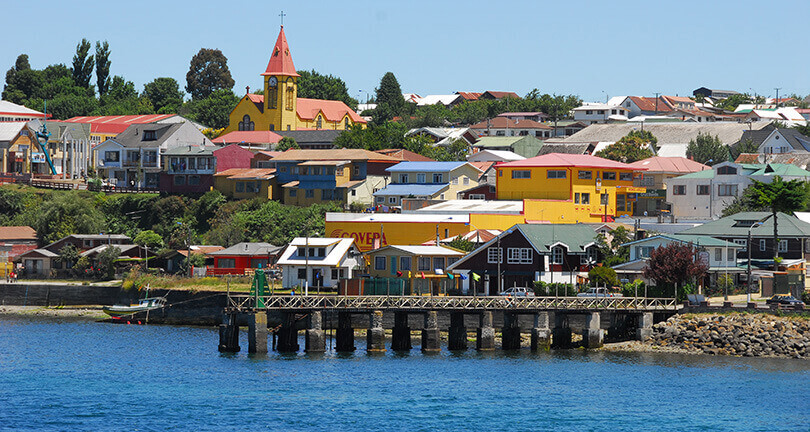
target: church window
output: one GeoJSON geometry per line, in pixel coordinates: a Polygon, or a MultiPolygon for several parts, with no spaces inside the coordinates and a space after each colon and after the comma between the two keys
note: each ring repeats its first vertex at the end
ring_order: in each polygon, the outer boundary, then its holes
{"type": "Polygon", "coordinates": [[[322,119],[321,115],[318,115],[316,119],[316,129],[321,129],[322,127],[322,119]]]}
{"type": "Polygon", "coordinates": [[[290,85],[291,86],[287,86],[286,95],[286,109],[290,111],[294,110],[293,109],[294,99],[294,95],[295,91],[294,87],[290,85]]]}
{"type": "Polygon", "coordinates": [[[350,124],[349,119],[347,116],[345,119],[345,128],[347,131],[350,127],[350,124]]]}
{"type": "Polygon", "coordinates": [[[267,99],[267,109],[273,109],[277,108],[278,92],[278,87],[269,87],[266,95],[267,99]]]}
{"type": "Polygon", "coordinates": [[[254,122],[252,121],[251,120],[249,115],[244,115],[242,121],[238,123],[238,130],[241,131],[253,131],[255,126],[254,122]]]}

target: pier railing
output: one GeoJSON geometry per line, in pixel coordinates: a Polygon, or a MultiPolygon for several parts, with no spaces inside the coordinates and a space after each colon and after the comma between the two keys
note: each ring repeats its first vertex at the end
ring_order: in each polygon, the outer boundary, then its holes
{"type": "Polygon", "coordinates": [[[334,309],[353,311],[388,310],[453,310],[464,311],[487,310],[565,310],[569,311],[576,310],[591,311],[610,310],[675,311],[677,304],[674,298],[611,297],[505,297],[439,296],[435,297],[423,296],[289,296],[282,295],[266,296],[232,295],[228,299],[228,308],[235,311],[258,310],[301,310],[334,309]]]}

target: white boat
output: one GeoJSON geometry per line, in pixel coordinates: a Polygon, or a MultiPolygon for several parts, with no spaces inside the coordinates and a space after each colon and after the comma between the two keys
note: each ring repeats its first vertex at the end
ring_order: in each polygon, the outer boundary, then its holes
{"type": "Polygon", "coordinates": [[[148,297],[148,292],[149,288],[147,286],[146,293],[147,296],[140,300],[137,304],[123,305],[115,305],[103,308],[102,311],[114,318],[130,315],[141,312],[144,312],[156,309],[160,309],[166,307],[167,301],[165,297],[148,297]]]}

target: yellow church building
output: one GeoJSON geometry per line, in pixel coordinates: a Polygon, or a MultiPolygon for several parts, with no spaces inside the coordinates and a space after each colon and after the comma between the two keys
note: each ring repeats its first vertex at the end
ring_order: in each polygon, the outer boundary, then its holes
{"type": "Polygon", "coordinates": [[[230,114],[228,127],[224,130],[223,134],[236,131],[284,131],[307,130],[346,130],[354,125],[367,123],[357,113],[341,101],[301,98],[297,96],[297,81],[300,76],[295,69],[284,31],[282,26],[265,72],[261,74],[264,78],[264,94],[260,95],[247,93],[240,101],[230,114]]]}

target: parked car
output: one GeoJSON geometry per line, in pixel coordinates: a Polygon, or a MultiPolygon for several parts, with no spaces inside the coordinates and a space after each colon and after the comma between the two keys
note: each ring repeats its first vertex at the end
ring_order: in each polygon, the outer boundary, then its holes
{"type": "Polygon", "coordinates": [[[607,290],[607,288],[601,287],[593,287],[588,289],[588,291],[582,293],[578,293],[576,297],[623,297],[622,293],[612,293],[607,290]]]}
{"type": "Polygon", "coordinates": [[[532,289],[524,287],[510,287],[499,294],[502,296],[528,297],[533,297],[536,295],[532,289]]]}
{"type": "Polygon", "coordinates": [[[766,300],[766,304],[770,305],[775,304],[790,306],[804,305],[804,302],[790,295],[781,294],[777,294],[766,300]]]}

